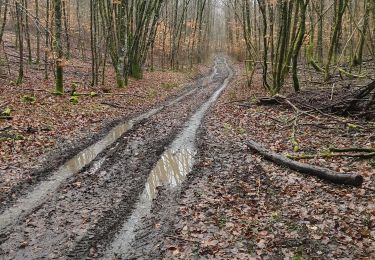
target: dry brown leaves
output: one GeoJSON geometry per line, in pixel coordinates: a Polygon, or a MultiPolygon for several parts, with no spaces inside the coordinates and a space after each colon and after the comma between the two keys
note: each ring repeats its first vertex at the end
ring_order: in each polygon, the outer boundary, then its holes
{"type": "MultiPolygon", "coordinates": [[[[250,152],[243,144],[244,140],[253,139],[280,153],[294,153],[290,139],[291,126],[286,122],[294,116],[293,110],[281,106],[271,107],[252,106],[246,109],[228,101],[251,99],[254,94],[264,94],[261,89],[250,90],[243,86],[243,78],[239,78],[231,85],[207,120],[199,169],[193,172],[194,177],[182,194],[178,216],[179,221],[175,226],[175,234],[166,240],[166,248],[167,256],[180,259],[191,259],[195,257],[202,259],[307,259],[311,258],[326,259],[372,259],[375,255],[375,205],[374,182],[375,171],[366,160],[359,161],[344,157],[306,160],[306,162],[344,172],[353,171],[360,173],[365,177],[365,184],[360,188],[338,186],[279,167],[250,152]]],[[[300,143],[300,152],[319,152],[332,145],[336,147],[361,146],[374,146],[374,142],[369,139],[369,132],[364,128],[354,131],[346,123],[339,124],[317,114],[318,119],[306,115],[301,117],[297,136],[300,143]],[[315,127],[321,124],[329,128],[315,127]]],[[[371,125],[362,124],[367,129],[371,125]]]]}

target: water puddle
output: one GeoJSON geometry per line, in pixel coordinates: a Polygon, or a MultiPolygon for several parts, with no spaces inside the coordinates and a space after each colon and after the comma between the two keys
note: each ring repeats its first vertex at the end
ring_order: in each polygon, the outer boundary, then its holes
{"type": "MultiPolygon", "coordinates": [[[[16,222],[28,214],[34,209],[46,201],[50,194],[56,191],[62,183],[80,171],[94,161],[99,154],[112,145],[124,134],[131,129],[138,123],[158,113],[166,107],[171,106],[197,91],[197,87],[170,101],[166,105],[162,105],[147,112],[125,123],[120,124],[115,127],[102,139],[79,153],[56,170],[47,180],[40,183],[29,193],[24,197],[20,198],[13,206],[3,212],[0,216],[0,232],[16,222]]],[[[105,160],[105,157],[94,163],[89,170],[94,173],[99,169],[105,160]]]]}
{"type": "MultiPolygon", "coordinates": [[[[214,93],[207,102],[202,105],[199,109],[190,119],[187,123],[184,129],[177,137],[170,146],[163,154],[150,174],[144,189],[130,217],[125,223],[115,238],[103,259],[108,259],[115,255],[123,256],[128,252],[132,242],[136,235],[136,230],[139,225],[142,218],[146,216],[150,212],[152,205],[152,201],[157,195],[157,187],[165,185],[172,187],[176,187],[183,182],[185,178],[190,172],[194,165],[194,157],[196,153],[195,140],[197,131],[207,111],[213,103],[217,100],[219,96],[229,83],[232,73],[228,65],[225,63],[227,68],[230,73],[223,83],[214,93]]],[[[215,65],[215,69],[211,79],[217,74],[217,69],[215,65]]]]}
{"type": "MultiPolygon", "coordinates": [[[[48,195],[53,193],[61,184],[65,180],[77,173],[92,162],[99,154],[116,141],[126,132],[133,128],[134,123],[138,120],[138,118],[115,127],[102,139],[98,142],[90,146],[76,155],[65,163],[46,180],[37,185],[32,192],[30,192],[27,196],[20,199],[15,204],[0,215],[0,231],[13,223],[18,219],[29,213],[35,208],[43,203],[48,197],[48,195]]],[[[100,165],[94,165],[95,167],[100,167],[100,165]]]]}

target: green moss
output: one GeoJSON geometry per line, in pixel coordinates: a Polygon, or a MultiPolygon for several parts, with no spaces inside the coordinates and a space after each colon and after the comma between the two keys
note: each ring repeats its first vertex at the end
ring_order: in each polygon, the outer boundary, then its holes
{"type": "Polygon", "coordinates": [[[70,101],[73,105],[77,105],[79,102],[78,96],[72,96],[71,98],[70,96],[70,101]]]}
{"type": "Polygon", "coordinates": [[[358,129],[358,125],[353,124],[349,123],[347,125],[349,129],[354,130],[358,129]]]}
{"type": "Polygon", "coordinates": [[[238,100],[237,99],[237,94],[235,90],[230,90],[228,94],[229,98],[229,100],[230,102],[238,100]]]}
{"type": "Polygon", "coordinates": [[[243,135],[247,133],[246,129],[242,128],[238,128],[237,130],[240,135],[243,135]]]}
{"type": "Polygon", "coordinates": [[[17,135],[16,133],[13,139],[16,141],[23,140],[26,138],[22,135],[17,133],[17,135]]]}
{"type": "Polygon", "coordinates": [[[224,123],[223,128],[224,126],[224,133],[228,134],[231,130],[232,132],[233,126],[232,128],[231,124],[227,123],[224,123]]]}
{"type": "Polygon", "coordinates": [[[36,97],[27,95],[25,95],[21,98],[21,102],[25,104],[34,104],[36,101],[36,97]]]}
{"type": "Polygon", "coordinates": [[[147,96],[149,99],[153,99],[157,96],[158,92],[156,90],[152,89],[148,92],[147,96]]]}
{"type": "Polygon", "coordinates": [[[54,95],[57,96],[62,96],[65,94],[63,92],[55,91],[51,93],[54,95]]]}
{"type": "Polygon", "coordinates": [[[161,87],[165,90],[171,90],[179,86],[178,85],[177,83],[172,83],[166,82],[168,83],[161,83],[161,87]]]}
{"type": "Polygon", "coordinates": [[[8,107],[6,107],[2,113],[3,116],[10,116],[11,114],[11,109],[8,107]]]}

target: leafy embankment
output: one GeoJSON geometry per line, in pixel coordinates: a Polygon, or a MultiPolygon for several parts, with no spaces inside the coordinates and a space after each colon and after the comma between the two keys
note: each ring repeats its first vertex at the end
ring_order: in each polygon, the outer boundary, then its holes
{"type": "Polygon", "coordinates": [[[202,137],[199,165],[190,176],[181,196],[177,218],[171,234],[165,241],[164,248],[168,256],[180,259],[196,257],[234,259],[251,259],[256,256],[266,259],[286,258],[291,259],[325,258],[330,259],[370,259],[375,253],[375,231],[374,190],[375,176],[374,163],[371,159],[359,160],[355,157],[346,156],[347,152],[332,148],[355,147],[363,147],[374,148],[374,123],[335,116],[334,118],[313,112],[299,115],[298,126],[293,132],[295,112],[290,106],[277,105],[267,106],[254,105],[258,96],[264,96],[259,79],[255,81],[254,86],[251,90],[243,86],[243,80],[240,76],[226,92],[206,121],[202,137]],[[283,168],[265,160],[259,155],[250,151],[245,144],[248,139],[256,140],[274,152],[291,156],[314,155],[299,160],[309,164],[325,167],[338,172],[355,172],[364,176],[364,184],[358,188],[336,185],[283,168]],[[298,145],[298,150],[291,139],[294,131],[298,145]]]}
{"type": "MultiPolygon", "coordinates": [[[[109,71],[107,73],[106,85],[98,88],[90,88],[88,76],[78,77],[86,74],[86,70],[89,70],[88,64],[83,64],[82,67],[66,67],[65,90],[64,95],[57,95],[53,93],[53,79],[43,81],[39,72],[31,76],[20,86],[15,85],[11,82],[3,82],[0,86],[1,95],[0,100],[0,167],[0,191],[4,194],[19,183],[32,182],[33,176],[30,175],[34,170],[47,163],[52,154],[60,150],[67,153],[79,144],[88,144],[95,141],[95,135],[104,131],[111,123],[125,118],[137,112],[144,111],[154,105],[179,92],[184,85],[193,76],[185,73],[169,72],[146,72],[142,80],[130,80],[129,86],[123,89],[116,88],[109,71]]],[[[208,69],[202,65],[194,74],[201,73],[208,69]]]]}

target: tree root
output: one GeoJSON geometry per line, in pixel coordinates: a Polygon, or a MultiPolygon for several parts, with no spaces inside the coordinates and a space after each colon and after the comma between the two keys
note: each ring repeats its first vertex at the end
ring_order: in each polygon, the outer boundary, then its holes
{"type": "Polygon", "coordinates": [[[356,186],[360,186],[363,182],[363,176],[353,173],[344,174],[336,172],[326,168],[315,166],[294,161],[288,158],[281,155],[268,150],[259,144],[251,140],[244,142],[248,147],[262,155],[264,158],[273,162],[280,165],[285,166],[291,169],[311,176],[315,176],[321,179],[327,180],[337,184],[342,184],[356,186]]]}

